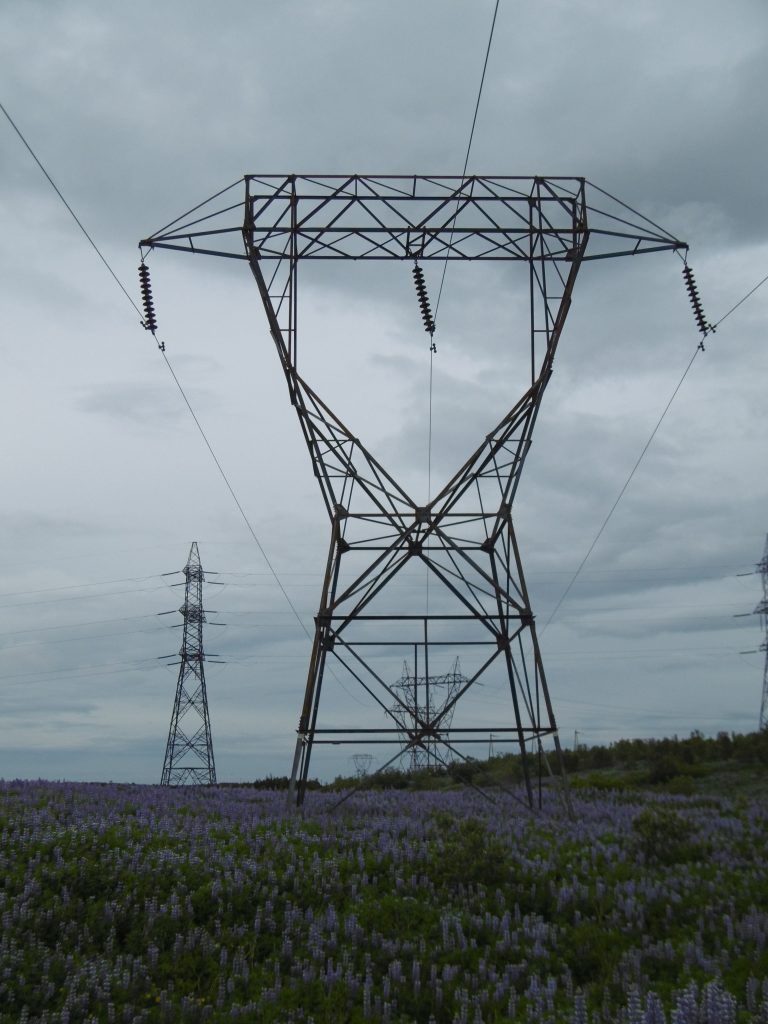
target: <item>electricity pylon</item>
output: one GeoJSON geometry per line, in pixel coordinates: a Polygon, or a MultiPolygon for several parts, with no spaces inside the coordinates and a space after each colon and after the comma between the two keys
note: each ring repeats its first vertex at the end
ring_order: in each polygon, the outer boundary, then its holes
{"type": "Polygon", "coordinates": [[[433,719],[439,721],[441,734],[448,742],[455,707],[454,696],[467,684],[467,678],[461,674],[458,656],[449,671],[439,676],[419,677],[417,664],[412,674],[408,662],[404,663],[401,677],[392,685],[398,696],[391,709],[391,715],[394,720],[401,723],[401,738],[403,752],[408,769],[413,772],[440,765],[444,760],[434,753],[435,741],[414,742],[412,737],[418,734],[420,722],[428,723],[433,719]],[[448,713],[444,713],[445,707],[449,707],[448,713]]]}
{"type": "Polygon", "coordinates": [[[209,715],[204,667],[203,624],[207,621],[203,603],[203,583],[205,579],[196,541],[191,546],[187,563],[183,571],[185,578],[184,602],[179,610],[183,618],[183,633],[180,651],[179,671],[160,785],[172,786],[188,784],[204,785],[217,783],[209,715]]]}
{"type": "Polygon", "coordinates": [[[756,571],[761,574],[763,591],[763,597],[754,612],[761,617],[761,623],[764,627],[766,636],[765,640],[759,649],[766,654],[764,669],[759,725],[760,730],[768,728],[768,534],[767,536],[762,560],[756,567],[756,571]]]}
{"type": "Polygon", "coordinates": [[[242,205],[221,192],[139,244],[144,249],[163,248],[247,260],[257,285],[276,350],[330,519],[331,536],[291,774],[291,791],[297,804],[303,803],[314,744],[391,743],[399,749],[380,771],[399,758],[404,722],[411,750],[419,747],[440,765],[461,757],[466,744],[485,744],[489,733],[519,750],[524,780],[524,804],[534,807],[533,775],[541,770],[544,738],[552,737],[559,772],[564,776],[562,753],[512,517],[512,507],[580,269],[587,261],[665,250],[687,250],[687,245],[582,178],[515,177],[248,175],[242,205]],[[520,333],[531,363],[518,400],[437,493],[417,502],[302,378],[298,369],[299,266],[312,261],[407,261],[413,265],[418,300],[429,337],[435,330],[421,264],[429,262],[491,261],[523,264],[527,271],[528,311],[520,333]],[[417,649],[425,678],[438,674],[460,654],[466,679],[437,714],[414,714],[396,685],[399,664],[417,649]],[[386,725],[340,723],[320,708],[323,683],[334,680],[363,689],[386,725]],[[482,723],[475,708],[464,722],[447,726],[460,702],[465,709],[478,682],[502,685],[511,703],[511,718],[482,723]],[[430,604],[424,612],[406,607],[391,584],[413,575],[414,566],[426,570],[432,585],[430,604]]]}

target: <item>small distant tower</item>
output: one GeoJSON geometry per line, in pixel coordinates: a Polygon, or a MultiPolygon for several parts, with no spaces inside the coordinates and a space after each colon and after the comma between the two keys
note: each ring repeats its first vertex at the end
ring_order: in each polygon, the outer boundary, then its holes
{"type": "Polygon", "coordinates": [[[360,779],[364,778],[369,774],[373,758],[372,754],[366,753],[357,753],[352,756],[353,763],[355,768],[356,777],[360,779]]]}
{"type": "Polygon", "coordinates": [[[402,676],[391,688],[396,701],[388,712],[397,724],[400,735],[402,751],[406,758],[408,770],[413,771],[445,765],[452,757],[453,750],[447,743],[450,731],[456,700],[469,681],[461,674],[460,660],[457,656],[450,671],[443,675],[418,675],[418,668],[412,676],[408,662],[404,663],[402,676]],[[444,738],[440,741],[446,748],[439,757],[437,752],[439,735],[444,738]],[[424,736],[419,735],[419,730],[426,731],[424,736]]]}
{"type": "Polygon", "coordinates": [[[206,620],[202,597],[204,575],[200,560],[197,543],[193,541],[187,563],[183,571],[186,579],[184,603],[179,610],[183,617],[183,637],[180,652],[179,672],[161,780],[161,785],[174,786],[187,784],[206,785],[216,784],[216,777],[204,671],[203,624],[206,620]]]}
{"type": "Polygon", "coordinates": [[[761,622],[765,629],[766,636],[760,650],[765,652],[766,656],[764,668],[762,695],[759,724],[761,730],[768,728],[768,536],[767,534],[762,560],[756,567],[756,571],[760,573],[762,577],[763,596],[755,611],[761,618],[761,622]]]}

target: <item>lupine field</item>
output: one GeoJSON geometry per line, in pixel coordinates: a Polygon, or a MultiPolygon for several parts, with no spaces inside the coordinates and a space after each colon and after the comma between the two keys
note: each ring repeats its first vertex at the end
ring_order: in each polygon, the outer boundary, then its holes
{"type": "Polygon", "coordinates": [[[176,789],[138,786],[4,781],[0,785],[2,884],[0,897],[0,1022],[159,1022],[163,1021],[404,1022],[483,1024],[502,1021],[709,1024],[768,1020],[768,804],[738,799],[576,791],[572,818],[553,794],[543,812],[531,815],[507,795],[490,804],[471,789],[446,792],[382,791],[356,794],[334,812],[335,793],[309,793],[304,816],[287,811],[285,793],[244,788],[176,789]]]}

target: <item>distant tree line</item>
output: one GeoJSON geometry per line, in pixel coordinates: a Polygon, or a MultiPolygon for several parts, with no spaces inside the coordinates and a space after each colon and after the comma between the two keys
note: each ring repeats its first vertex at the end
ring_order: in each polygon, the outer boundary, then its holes
{"type": "MultiPolygon", "coordinates": [[[[591,772],[607,772],[611,769],[627,774],[626,783],[641,785],[661,785],[676,781],[695,778],[713,765],[730,763],[735,767],[768,766],[768,730],[745,734],[720,732],[714,737],[706,737],[697,729],[686,738],[676,736],[660,739],[623,739],[606,746],[595,745],[563,750],[565,769],[569,775],[591,772]]],[[[504,754],[485,760],[457,760],[445,767],[439,766],[411,772],[392,769],[372,774],[366,779],[338,776],[328,788],[341,789],[363,784],[368,788],[422,789],[471,784],[483,786],[521,781],[523,776],[520,754],[504,754]]],[[[535,753],[528,755],[535,763],[535,772],[541,756],[543,774],[548,774],[544,758],[548,758],[552,770],[556,771],[551,750],[542,755],[535,753]]]]}
{"type": "Polygon", "coordinates": [[[697,729],[686,738],[673,737],[660,739],[623,739],[607,746],[580,747],[576,750],[564,751],[566,766],[574,770],[614,766],[629,768],[670,757],[686,764],[699,764],[733,760],[745,764],[768,764],[768,730],[744,734],[720,732],[714,737],[706,737],[697,729]]]}
{"type": "MultiPolygon", "coordinates": [[[[566,772],[570,775],[592,772],[622,772],[628,775],[625,781],[631,784],[656,785],[701,775],[708,768],[729,763],[734,767],[768,767],[768,728],[757,732],[742,734],[722,731],[713,737],[707,737],[697,730],[682,739],[676,735],[660,739],[622,739],[607,745],[579,745],[577,749],[563,749],[563,756],[566,772]]],[[[522,781],[523,775],[520,754],[503,754],[487,759],[456,760],[446,766],[430,767],[414,772],[392,768],[363,777],[338,775],[332,783],[324,784],[315,779],[308,780],[307,787],[313,790],[339,790],[357,787],[391,789],[429,789],[472,784],[484,786],[522,781]]],[[[248,783],[219,783],[219,785],[248,785],[258,790],[288,790],[289,777],[269,775],[248,783]]],[[[541,757],[543,774],[547,774],[545,758],[549,759],[552,770],[556,771],[551,750],[543,754],[534,753],[527,755],[534,761],[537,772],[541,757]]]]}

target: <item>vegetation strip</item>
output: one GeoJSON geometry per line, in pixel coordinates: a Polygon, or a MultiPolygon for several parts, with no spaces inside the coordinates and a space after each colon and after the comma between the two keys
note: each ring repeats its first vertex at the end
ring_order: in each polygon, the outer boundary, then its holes
{"type": "Polygon", "coordinates": [[[286,793],[246,787],[182,788],[35,782],[0,782],[0,920],[0,1021],[48,1024],[255,1020],[262,1022],[420,1022],[482,1024],[507,1021],[717,1024],[768,1019],[768,807],[757,800],[576,788],[574,822],[547,793],[542,814],[521,816],[512,800],[501,793],[494,809],[472,791],[372,791],[352,796],[343,813],[329,814],[335,793],[315,792],[305,818],[287,811],[286,793]]]}

